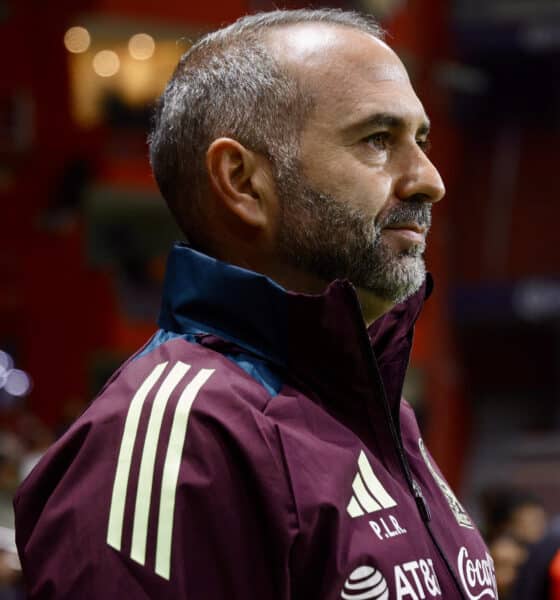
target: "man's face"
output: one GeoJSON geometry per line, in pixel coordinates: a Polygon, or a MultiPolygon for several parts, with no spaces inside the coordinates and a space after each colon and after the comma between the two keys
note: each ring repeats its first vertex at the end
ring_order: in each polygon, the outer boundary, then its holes
{"type": "Polygon", "coordinates": [[[422,257],[425,247],[425,238],[431,222],[431,205],[444,195],[442,180],[425,153],[429,125],[423,109],[411,86],[404,68],[394,53],[384,44],[364,33],[350,29],[315,24],[295,27],[285,34],[287,63],[301,79],[314,98],[314,108],[301,134],[299,157],[276,163],[276,184],[282,210],[278,234],[280,251],[290,264],[326,281],[347,277],[360,289],[392,303],[400,302],[417,290],[425,279],[425,269],[422,257]]]}
{"type": "Polygon", "coordinates": [[[400,302],[418,290],[425,278],[425,265],[422,257],[425,247],[424,236],[431,224],[431,204],[419,201],[405,203],[392,207],[382,219],[377,219],[345,199],[326,194],[310,186],[295,162],[290,166],[286,165],[277,170],[276,185],[282,205],[282,214],[279,227],[279,247],[285,258],[294,266],[327,281],[347,278],[357,287],[393,304],[400,302]],[[413,223],[424,232],[418,239],[407,240],[403,248],[396,248],[383,237],[383,230],[390,226],[398,226],[413,223]]]}

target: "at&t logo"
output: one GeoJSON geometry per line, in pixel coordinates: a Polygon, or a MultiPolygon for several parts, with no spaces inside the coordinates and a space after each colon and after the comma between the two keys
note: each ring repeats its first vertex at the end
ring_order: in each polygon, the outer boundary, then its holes
{"type": "Polygon", "coordinates": [[[354,570],[345,582],[344,587],[341,593],[341,597],[345,600],[388,600],[389,596],[389,591],[387,583],[381,572],[369,566],[361,566],[354,570]]]}

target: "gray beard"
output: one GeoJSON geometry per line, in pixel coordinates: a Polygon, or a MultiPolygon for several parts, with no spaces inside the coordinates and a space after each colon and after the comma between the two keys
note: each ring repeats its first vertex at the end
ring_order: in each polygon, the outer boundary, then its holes
{"type": "Polygon", "coordinates": [[[402,302],[417,291],[425,280],[426,272],[423,256],[425,244],[415,245],[403,252],[397,252],[382,240],[381,230],[390,225],[406,222],[414,222],[428,229],[431,223],[431,204],[420,200],[407,200],[398,205],[379,223],[345,201],[320,192],[307,185],[300,173],[300,169],[292,164],[277,169],[276,184],[281,206],[281,215],[279,231],[279,249],[285,260],[294,267],[330,282],[336,279],[348,279],[357,287],[372,293],[380,299],[396,304],[402,302]]]}

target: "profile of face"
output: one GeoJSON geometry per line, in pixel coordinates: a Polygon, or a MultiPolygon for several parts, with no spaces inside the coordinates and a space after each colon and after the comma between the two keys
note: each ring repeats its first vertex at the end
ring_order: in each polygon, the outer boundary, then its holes
{"type": "Polygon", "coordinates": [[[312,94],[314,105],[301,133],[299,152],[274,162],[274,177],[281,210],[278,231],[279,250],[289,263],[326,281],[345,277],[361,290],[393,303],[400,302],[419,289],[425,278],[424,253],[427,233],[430,227],[432,205],[444,196],[444,186],[438,172],[426,156],[429,126],[424,110],[411,85],[404,66],[392,50],[381,41],[361,31],[318,24],[294,26],[284,37],[284,60],[312,94]]]}

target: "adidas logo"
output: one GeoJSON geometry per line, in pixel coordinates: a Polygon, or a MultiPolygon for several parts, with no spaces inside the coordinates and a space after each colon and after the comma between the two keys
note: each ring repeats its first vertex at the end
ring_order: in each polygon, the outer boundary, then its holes
{"type": "Polygon", "coordinates": [[[353,518],[358,517],[378,511],[396,506],[397,502],[393,499],[383,486],[373,471],[364,452],[361,450],[358,459],[358,471],[352,483],[353,494],[347,507],[348,514],[353,518]]]}

